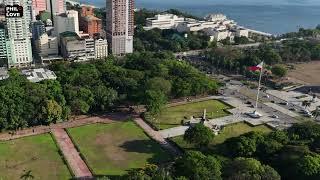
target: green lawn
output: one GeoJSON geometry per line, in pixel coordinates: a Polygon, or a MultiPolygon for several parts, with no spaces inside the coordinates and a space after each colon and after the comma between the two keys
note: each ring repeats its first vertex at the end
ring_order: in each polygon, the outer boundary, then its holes
{"type": "Polygon", "coordinates": [[[153,118],[147,115],[147,120],[159,129],[165,129],[175,127],[181,125],[181,120],[184,120],[185,116],[188,120],[192,116],[199,117],[203,115],[204,108],[207,111],[206,116],[211,119],[221,117],[228,115],[228,113],[223,110],[230,109],[231,107],[217,100],[209,100],[207,101],[195,102],[177,106],[164,108],[161,113],[160,113],[154,117],[153,118]]]}
{"type": "Polygon", "coordinates": [[[154,141],[144,134],[143,130],[138,127],[133,121],[129,121],[127,122],[123,122],[107,124],[97,124],[68,129],[69,134],[70,134],[88,163],[90,167],[94,172],[95,175],[106,175],[115,176],[124,174],[129,169],[142,167],[147,163],[161,163],[169,160],[170,156],[154,141]]]}
{"type": "MultiPolygon", "coordinates": [[[[257,126],[253,127],[245,123],[236,123],[238,124],[234,124],[226,126],[217,136],[215,136],[213,140],[210,144],[212,146],[217,145],[222,143],[227,139],[231,138],[232,137],[237,137],[248,132],[255,131],[265,132],[265,133],[273,131],[270,128],[264,125],[257,126]]],[[[194,148],[194,145],[190,144],[183,140],[183,136],[178,136],[171,139],[173,141],[182,148],[185,149],[190,149],[194,148]]]]}
{"type": "Polygon", "coordinates": [[[20,179],[21,175],[25,172],[30,170],[35,179],[44,179],[48,180],[65,179],[70,179],[71,175],[66,165],[65,165],[58,152],[58,149],[52,138],[48,133],[43,135],[32,136],[28,137],[14,140],[0,142],[0,179],[9,180],[20,179]]]}

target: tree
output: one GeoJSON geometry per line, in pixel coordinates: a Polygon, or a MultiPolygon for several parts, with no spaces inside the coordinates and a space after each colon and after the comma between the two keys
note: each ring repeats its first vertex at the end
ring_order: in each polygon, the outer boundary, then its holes
{"type": "Polygon", "coordinates": [[[268,138],[276,141],[282,144],[287,144],[289,141],[289,139],[287,131],[277,130],[278,131],[273,131],[268,134],[267,137],[268,138]]]}
{"type": "Polygon", "coordinates": [[[280,65],[277,65],[273,66],[271,70],[273,72],[271,73],[278,77],[282,77],[286,76],[287,72],[286,68],[280,65]]]}
{"type": "Polygon", "coordinates": [[[185,177],[189,179],[200,180],[207,180],[211,179],[220,180],[221,178],[221,165],[219,161],[215,158],[211,156],[206,156],[201,153],[201,152],[194,151],[190,151],[185,153],[186,154],[176,160],[173,166],[173,171],[175,176],[178,177],[185,177]]]}
{"type": "Polygon", "coordinates": [[[90,108],[90,107],[86,102],[82,100],[77,99],[75,100],[70,103],[72,108],[72,110],[75,114],[80,115],[80,114],[84,114],[88,113],[88,112],[90,108]]]}
{"type": "Polygon", "coordinates": [[[214,135],[211,129],[207,127],[200,123],[198,123],[193,127],[189,127],[185,133],[184,136],[184,140],[189,143],[195,144],[196,146],[200,148],[208,146],[208,145],[212,140],[214,137],[214,135]]]}
{"type": "Polygon", "coordinates": [[[111,88],[107,88],[106,86],[100,85],[98,86],[96,86],[93,90],[94,102],[94,106],[99,110],[103,111],[110,107],[113,103],[115,101],[118,99],[118,92],[111,88]]]}
{"type": "Polygon", "coordinates": [[[235,36],[234,39],[235,43],[238,44],[248,44],[249,43],[249,39],[247,37],[243,36],[239,37],[240,36],[235,36]]]}
{"type": "Polygon", "coordinates": [[[229,155],[235,157],[240,157],[238,156],[245,157],[251,157],[256,152],[257,148],[258,145],[264,141],[264,139],[263,134],[262,134],[258,132],[250,132],[237,137],[227,139],[225,143],[229,152],[228,156],[229,155]]]}
{"type": "Polygon", "coordinates": [[[311,179],[309,178],[315,179],[319,179],[320,177],[320,155],[316,155],[312,156],[311,155],[307,155],[300,161],[299,161],[298,165],[300,172],[306,179],[311,179]]]}
{"type": "Polygon", "coordinates": [[[158,180],[156,179],[163,180],[172,180],[172,178],[168,170],[164,168],[159,168],[157,165],[153,164],[147,164],[142,168],[128,170],[130,171],[120,179],[127,180],[158,180]]]}
{"type": "Polygon", "coordinates": [[[273,139],[265,139],[265,141],[264,141],[258,145],[257,150],[259,157],[264,157],[262,158],[267,159],[270,157],[267,157],[276,153],[280,150],[282,149],[283,145],[277,141],[273,139]]]}
{"type": "Polygon", "coordinates": [[[160,91],[147,90],[146,92],[146,96],[145,101],[146,107],[148,111],[149,112],[154,115],[160,112],[161,110],[165,105],[167,101],[167,99],[164,93],[160,91]]]}
{"type": "Polygon", "coordinates": [[[169,95],[171,92],[171,82],[160,77],[154,77],[156,78],[152,78],[148,80],[146,84],[146,88],[149,90],[157,91],[158,90],[166,95],[169,95]]]}
{"type": "Polygon", "coordinates": [[[260,58],[264,60],[266,64],[272,65],[274,64],[281,63],[282,61],[282,59],[278,52],[275,51],[275,50],[268,47],[264,48],[266,49],[262,49],[262,54],[261,52],[260,58]]]}
{"type": "Polygon", "coordinates": [[[21,175],[20,179],[27,180],[34,179],[34,175],[33,177],[32,172],[30,169],[29,171],[27,171],[22,175],[21,175]]]}
{"type": "Polygon", "coordinates": [[[239,157],[241,158],[236,158],[227,168],[226,173],[227,179],[232,180],[254,180],[258,179],[265,180],[280,180],[281,178],[279,174],[272,168],[269,166],[261,164],[258,160],[251,158],[245,158],[239,157]]]}
{"type": "Polygon", "coordinates": [[[62,113],[62,108],[56,101],[52,100],[48,100],[47,102],[46,100],[46,105],[47,106],[43,107],[43,112],[44,116],[43,117],[43,123],[44,121],[45,125],[48,125],[53,122],[53,123],[60,122],[58,121],[62,120],[62,116],[63,112],[62,113]]]}
{"type": "Polygon", "coordinates": [[[320,125],[316,123],[310,122],[305,123],[293,124],[287,131],[290,138],[295,137],[295,139],[302,140],[307,140],[309,141],[313,139],[317,139],[320,138],[320,125]]]}

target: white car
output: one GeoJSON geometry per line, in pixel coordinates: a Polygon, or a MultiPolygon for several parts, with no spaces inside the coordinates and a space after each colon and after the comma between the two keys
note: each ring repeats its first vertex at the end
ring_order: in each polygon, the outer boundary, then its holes
{"type": "Polygon", "coordinates": [[[278,116],[274,114],[274,115],[271,116],[272,118],[279,119],[279,116],[278,116]]]}

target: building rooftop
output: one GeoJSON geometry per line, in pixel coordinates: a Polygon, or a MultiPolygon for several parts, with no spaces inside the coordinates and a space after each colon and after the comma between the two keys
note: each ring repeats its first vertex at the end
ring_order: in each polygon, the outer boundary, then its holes
{"type": "Polygon", "coordinates": [[[55,80],[57,77],[53,71],[47,69],[41,68],[37,69],[22,70],[22,74],[25,75],[30,82],[35,82],[33,83],[39,82],[45,80],[55,80]]]}
{"type": "Polygon", "coordinates": [[[88,15],[82,18],[86,21],[100,21],[102,20],[92,15],[88,15]]]}
{"type": "Polygon", "coordinates": [[[65,31],[67,32],[60,33],[60,37],[63,38],[65,38],[67,40],[81,40],[81,39],[77,33],[69,31],[65,31]]]}

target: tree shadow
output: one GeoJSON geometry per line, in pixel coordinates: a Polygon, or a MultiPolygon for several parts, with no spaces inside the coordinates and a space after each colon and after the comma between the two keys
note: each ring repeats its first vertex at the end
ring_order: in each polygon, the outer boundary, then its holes
{"type": "Polygon", "coordinates": [[[123,144],[119,146],[125,150],[123,151],[130,152],[141,153],[148,154],[152,154],[152,157],[147,159],[147,163],[152,163],[156,164],[166,162],[170,160],[170,155],[158,145],[155,141],[151,140],[133,140],[131,141],[127,141],[123,143],[123,144]]]}
{"type": "MultiPolygon", "coordinates": [[[[123,149],[123,151],[128,152],[140,153],[145,154],[151,154],[152,156],[146,159],[146,164],[148,163],[153,164],[157,164],[159,165],[169,163],[171,159],[172,161],[172,156],[163,149],[161,147],[158,143],[150,139],[148,140],[135,140],[127,141],[120,145],[119,147],[123,149]]],[[[94,174],[94,179],[101,178],[106,178],[106,177],[112,180],[123,180],[125,179],[123,175],[114,175],[98,174],[94,174]]],[[[133,169],[130,169],[126,170],[128,172],[133,169]]]]}

